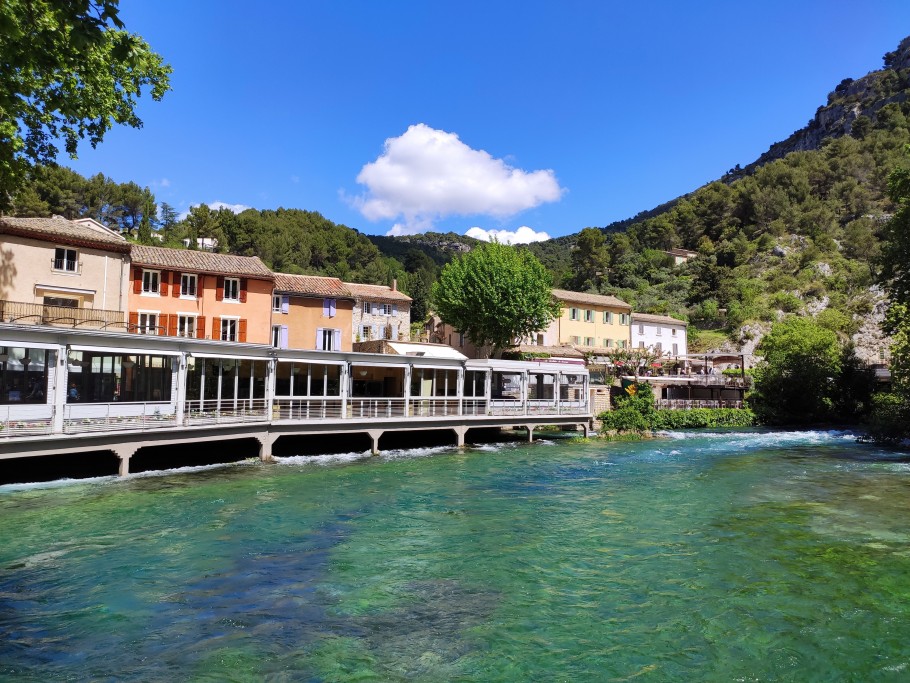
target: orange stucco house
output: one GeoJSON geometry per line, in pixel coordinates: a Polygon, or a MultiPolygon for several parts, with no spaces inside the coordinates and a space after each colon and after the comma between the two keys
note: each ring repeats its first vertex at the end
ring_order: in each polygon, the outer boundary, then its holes
{"type": "Polygon", "coordinates": [[[270,329],[274,275],[258,257],[247,257],[202,251],[133,245],[131,252],[132,265],[129,284],[128,329],[136,333],[266,344],[271,342],[270,329]]]}
{"type": "Polygon", "coordinates": [[[278,348],[342,351],[352,351],[352,335],[354,296],[346,285],[337,278],[276,273],[272,313],[272,345],[278,348]]]}

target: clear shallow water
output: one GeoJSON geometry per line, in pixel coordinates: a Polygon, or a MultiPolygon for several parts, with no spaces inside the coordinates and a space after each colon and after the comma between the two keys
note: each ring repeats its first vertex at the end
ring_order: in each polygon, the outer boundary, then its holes
{"type": "Polygon", "coordinates": [[[0,488],[0,679],[391,681],[758,681],[907,680],[910,674],[910,468],[897,454],[854,443],[851,435],[828,432],[730,434],[672,434],[665,440],[636,443],[547,443],[407,451],[373,459],[360,455],[289,459],[274,465],[252,463],[151,476],[0,488]]]}

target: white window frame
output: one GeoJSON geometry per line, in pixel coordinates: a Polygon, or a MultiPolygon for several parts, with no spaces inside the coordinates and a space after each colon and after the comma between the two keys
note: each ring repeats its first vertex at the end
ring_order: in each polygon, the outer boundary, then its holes
{"type": "Polygon", "coordinates": [[[595,322],[595,314],[594,310],[590,309],[585,309],[584,314],[584,321],[592,323],[595,322]]]}
{"type": "Polygon", "coordinates": [[[393,312],[393,308],[392,304],[380,304],[380,314],[386,316],[391,316],[393,312]]]}
{"type": "Polygon", "coordinates": [[[280,313],[282,308],[282,296],[278,294],[273,294],[272,299],[272,312],[280,313]]]}
{"type": "Polygon", "coordinates": [[[583,345],[590,347],[595,347],[596,345],[596,341],[594,337],[585,337],[585,344],[583,345]]]}
{"type": "Polygon", "coordinates": [[[238,341],[239,335],[239,325],[240,317],[228,316],[221,316],[221,329],[219,332],[219,340],[234,342],[238,341]],[[232,322],[234,326],[230,326],[232,322]],[[233,334],[231,334],[231,330],[233,330],[233,334]]]}
{"type": "Polygon", "coordinates": [[[655,336],[662,336],[662,328],[660,325],[656,325],[655,328],[655,336]]]}
{"type": "Polygon", "coordinates": [[[580,313],[580,309],[576,307],[572,307],[570,310],[570,320],[577,321],[581,319],[580,313]]]}
{"type": "Polygon", "coordinates": [[[571,335],[573,336],[570,336],[570,343],[578,345],[580,345],[581,341],[581,340],[580,336],[575,335],[571,335]]]}
{"type": "Polygon", "coordinates": [[[239,303],[240,301],[240,278],[224,277],[223,301],[239,303]]]}
{"type": "Polygon", "coordinates": [[[194,300],[198,298],[198,275],[191,273],[181,273],[180,288],[180,298],[194,300]],[[188,287],[186,285],[192,281],[192,294],[185,293],[188,287]]]}
{"type": "Polygon", "coordinates": [[[142,269],[142,284],[141,293],[145,296],[160,296],[161,282],[161,271],[152,269],[142,269]]]}
{"type": "Polygon", "coordinates": [[[159,335],[158,327],[159,323],[160,311],[142,310],[138,310],[138,317],[136,333],[150,335],[159,335]]]}
{"type": "Polygon", "coordinates": [[[79,270],[79,253],[77,249],[61,246],[57,246],[55,251],[52,268],[55,272],[65,273],[78,274],[79,270]],[[58,258],[58,252],[63,252],[63,258],[58,258]],[[71,254],[73,255],[72,261],[67,257],[71,254]],[[60,266],[56,265],[60,262],[60,266]],[[69,267],[71,263],[72,267],[69,267]]]}
{"type": "Polygon", "coordinates": [[[282,325],[272,325],[271,344],[272,348],[281,348],[281,335],[282,325]]]}
{"type": "Polygon", "coordinates": [[[361,324],[360,327],[359,334],[361,341],[367,341],[373,338],[372,333],[372,326],[368,324],[361,324]]]}
{"type": "Polygon", "coordinates": [[[363,302],[362,312],[365,314],[371,315],[373,312],[372,308],[373,304],[370,302],[363,302]]]}
{"type": "Polygon", "coordinates": [[[198,314],[177,313],[177,332],[176,336],[183,338],[196,338],[198,327],[198,314]],[[192,334],[187,334],[187,328],[190,323],[192,327],[192,334]],[[183,329],[181,332],[181,325],[183,329]]]}
{"type": "Polygon", "coordinates": [[[604,311],[603,314],[603,322],[606,324],[613,324],[613,313],[609,311],[604,311]]]}

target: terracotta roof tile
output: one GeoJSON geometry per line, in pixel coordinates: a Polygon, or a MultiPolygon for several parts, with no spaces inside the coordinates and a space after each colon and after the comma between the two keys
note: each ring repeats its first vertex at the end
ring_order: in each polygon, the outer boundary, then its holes
{"type": "Polygon", "coordinates": [[[632,313],[632,322],[649,322],[680,325],[687,326],[687,322],[667,316],[650,314],[636,313],[632,313]]]}
{"type": "Polygon", "coordinates": [[[138,245],[132,245],[132,259],[134,264],[185,272],[192,272],[233,276],[244,276],[273,281],[275,274],[257,257],[249,257],[192,250],[186,250],[138,245]]]}
{"type": "Polygon", "coordinates": [[[372,301],[384,301],[392,303],[399,302],[411,302],[412,298],[397,290],[393,290],[388,286],[351,283],[344,283],[357,299],[368,299],[372,301]]]}
{"type": "Polygon", "coordinates": [[[345,298],[353,299],[355,295],[337,278],[306,275],[299,275],[280,273],[275,273],[275,292],[294,294],[308,294],[323,297],[345,298]]]}
{"type": "Polygon", "coordinates": [[[95,227],[88,225],[82,225],[58,216],[48,218],[30,218],[4,217],[0,218],[0,234],[9,234],[78,246],[84,246],[124,253],[130,253],[130,244],[121,236],[103,227],[95,227]]]}
{"type": "Polygon", "coordinates": [[[570,303],[575,303],[604,306],[610,306],[624,308],[631,310],[631,306],[625,302],[613,296],[587,293],[582,293],[559,289],[553,289],[552,294],[558,300],[570,303]]]}

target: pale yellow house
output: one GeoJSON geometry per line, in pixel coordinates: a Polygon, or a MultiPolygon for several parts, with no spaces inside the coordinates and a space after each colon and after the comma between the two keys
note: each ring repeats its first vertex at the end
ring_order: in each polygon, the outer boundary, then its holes
{"type": "Polygon", "coordinates": [[[631,344],[631,320],[632,306],[614,296],[575,292],[554,288],[553,295],[562,305],[561,314],[548,328],[529,341],[537,345],[546,346],[570,345],[582,351],[606,351],[619,348],[629,348],[631,344]]]}
{"type": "Polygon", "coordinates": [[[24,218],[0,217],[0,302],[2,319],[7,322],[58,324],[77,327],[107,327],[112,329],[123,323],[127,304],[126,287],[130,269],[130,245],[123,237],[91,219],[72,221],[57,216],[50,218],[24,218]]]}
{"type": "MultiPolygon", "coordinates": [[[[584,352],[591,351],[607,353],[610,349],[631,348],[631,320],[632,306],[615,297],[604,295],[581,293],[558,289],[553,289],[552,295],[562,306],[560,315],[544,330],[527,339],[519,340],[517,347],[524,352],[538,351],[553,356],[580,357],[584,352]]],[[[431,316],[426,340],[451,346],[470,358],[485,357],[490,354],[490,349],[476,349],[464,335],[435,316],[431,316]]]]}

